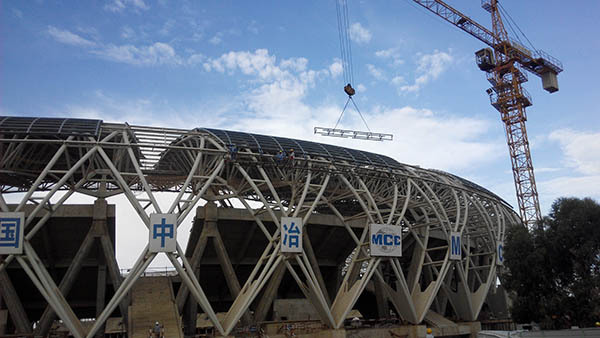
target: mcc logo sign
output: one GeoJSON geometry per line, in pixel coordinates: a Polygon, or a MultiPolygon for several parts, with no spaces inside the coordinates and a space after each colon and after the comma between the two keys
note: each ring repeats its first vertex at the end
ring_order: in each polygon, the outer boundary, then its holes
{"type": "Polygon", "coordinates": [[[387,225],[383,224],[370,224],[370,252],[371,256],[398,257],[402,257],[402,228],[398,226],[387,225]]]}

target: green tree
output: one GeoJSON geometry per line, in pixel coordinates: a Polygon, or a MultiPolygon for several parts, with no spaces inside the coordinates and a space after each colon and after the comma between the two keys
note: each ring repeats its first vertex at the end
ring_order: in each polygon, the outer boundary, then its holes
{"type": "Polygon", "coordinates": [[[512,227],[507,233],[505,253],[505,263],[507,270],[502,277],[503,284],[507,289],[516,293],[517,297],[514,302],[511,311],[514,321],[525,322],[535,321],[547,328],[563,328],[575,325],[582,327],[593,326],[600,318],[600,204],[589,198],[584,199],[572,198],[560,198],[553,203],[550,214],[534,229],[528,230],[524,227],[512,227]]]}

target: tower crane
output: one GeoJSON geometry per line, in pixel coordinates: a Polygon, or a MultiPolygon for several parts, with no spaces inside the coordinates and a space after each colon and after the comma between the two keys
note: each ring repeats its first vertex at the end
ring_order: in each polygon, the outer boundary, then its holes
{"type": "Polygon", "coordinates": [[[443,19],[473,36],[491,47],[482,49],[475,53],[477,64],[493,87],[485,90],[490,97],[491,105],[499,111],[505,128],[520,214],[523,224],[530,228],[542,219],[526,128],[527,115],[525,109],[532,104],[531,97],[521,85],[529,79],[523,69],[541,78],[544,89],[551,93],[558,91],[557,74],[563,70],[561,62],[540,50],[530,50],[520,43],[509,37],[500,14],[502,8],[497,0],[481,0],[482,8],[491,13],[492,25],[492,32],[486,28],[447,4],[440,0],[412,0],[443,19]]]}

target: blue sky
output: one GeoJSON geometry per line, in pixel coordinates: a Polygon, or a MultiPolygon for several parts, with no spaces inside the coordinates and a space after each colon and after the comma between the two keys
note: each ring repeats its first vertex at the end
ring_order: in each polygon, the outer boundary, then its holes
{"type": "MultiPolygon", "coordinates": [[[[383,153],[405,163],[446,170],[485,186],[516,207],[516,200],[504,130],[497,111],[489,103],[485,76],[474,63],[474,53],[485,45],[408,0],[382,1],[349,1],[356,99],[372,130],[394,134],[394,142],[382,143],[327,138],[312,135],[313,126],[333,127],[345,101],[334,1],[179,1],[113,0],[107,1],[0,1],[0,115],[100,118],[105,121],[168,127],[213,127],[300,138],[383,153]]],[[[547,213],[553,200],[559,196],[600,197],[600,117],[598,105],[600,70],[596,63],[600,51],[598,14],[600,7],[599,1],[507,0],[501,3],[535,46],[563,61],[565,71],[559,75],[560,91],[551,95],[541,89],[541,81],[531,74],[525,87],[533,97],[533,106],[528,109],[528,131],[543,213],[547,213]]],[[[480,7],[480,0],[446,2],[485,26],[491,27],[489,14],[480,7]]],[[[364,130],[357,113],[350,109],[340,124],[343,128],[364,130]]]]}

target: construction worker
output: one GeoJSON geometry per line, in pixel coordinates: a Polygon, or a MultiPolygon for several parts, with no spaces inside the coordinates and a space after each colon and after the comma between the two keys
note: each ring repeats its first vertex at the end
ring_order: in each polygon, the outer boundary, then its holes
{"type": "Polygon", "coordinates": [[[282,162],[285,157],[285,155],[283,151],[284,150],[280,150],[275,156],[276,162],[280,163],[281,162],[282,162]]]}
{"type": "Polygon", "coordinates": [[[293,148],[291,149],[290,150],[289,154],[289,158],[292,162],[295,158],[295,153],[293,148]]]}
{"type": "Polygon", "coordinates": [[[161,326],[158,321],[156,321],[154,326],[152,330],[153,337],[156,338],[162,338],[161,331],[161,326]]]}
{"type": "Polygon", "coordinates": [[[427,331],[426,338],[434,338],[434,335],[432,334],[432,330],[431,328],[427,328],[426,333],[427,331]]]}
{"type": "Polygon", "coordinates": [[[232,161],[235,161],[238,150],[236,146],[237,145],[231,144],[229,146],[230,157],[232,161]]]}

